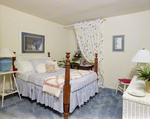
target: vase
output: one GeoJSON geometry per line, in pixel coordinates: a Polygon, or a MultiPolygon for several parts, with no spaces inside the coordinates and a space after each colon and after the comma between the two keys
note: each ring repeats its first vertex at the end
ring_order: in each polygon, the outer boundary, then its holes
{"type": "Polygon", "coordinates": [[[149,94],[150,92],[150,82],[148,80],[146,83],[146,90],[149,94]]]}

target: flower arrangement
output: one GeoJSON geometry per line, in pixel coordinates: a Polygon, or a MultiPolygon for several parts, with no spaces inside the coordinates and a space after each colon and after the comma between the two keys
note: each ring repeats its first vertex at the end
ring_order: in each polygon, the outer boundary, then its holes
{"type": "Polygon", "coordinates": [[[78,61],[82,56],[81,51],[74,51],[75,54],[73,56],[72,61],[78,61]]]}
{"type": "Polygon", "coordinates": [[[150,82],[150,73],[149,66],[145,67],[142,67],[144,68],[138,67],[137,66],[136,70],[139,74],[137,78],[137,80],[144,80],[146,83],[147,81],[150,82]]]}

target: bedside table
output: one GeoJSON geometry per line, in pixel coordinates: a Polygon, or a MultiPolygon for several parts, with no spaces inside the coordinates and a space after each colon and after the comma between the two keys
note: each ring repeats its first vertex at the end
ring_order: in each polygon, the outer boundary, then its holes
{"type": "Polygon", "coordinates": [[[78,67],[78,71],[79,69],[88,70],[92,70],[94,66],[95,65],[79,65],[75,66],[78,67]]]}
{"type": "Polygon", "coordinates": [[[19,72],[17,71],[9,71],[5,72],[0,72],[0,75],[4,76],[3,77],[2,81],[3,79],[3,89],[0,93],[0,94],[2,97],[2,106],[3,108],[4,97],[8,95],[13,94],[18,92],[18,94],[20,98],[21,99],[20,95],[16,81],[14,74],[15,73],[19,72]],[[6,90],[5,89],[5,75],[7,75],[8,73],[10,80],[10,87],[11,85],[10,89],[6,90]],[[14,78],[14,83],[17,89],[15,90],[14,90],[12,82],[12,81],[14,78]],[[13,75],[13,78],[12,77],[13,75]]]}

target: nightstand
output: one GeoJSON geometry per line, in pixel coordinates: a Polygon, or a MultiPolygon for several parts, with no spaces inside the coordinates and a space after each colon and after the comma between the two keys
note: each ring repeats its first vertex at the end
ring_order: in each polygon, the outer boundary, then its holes
{"type": "Polygon", "coordinates": [[[78,67],[78,69],[88,70],[92,70],[94,66],[95,65],[78,65],[75,67],[78,67]]]}
{"type": "Polygon", "coordinates": [[[17,71],[9,71],[7,72],[0,72],[0,76],[1,74],[3,76],[2,81],[3,79],[3,89],[0,93],[0,94],[2,97],[2,106],[3,108],[4,97],[11,94],[18,93],[18,94],[20,98],[21,99],[20,95],[16,81],[14,74],[15,73],[19,72],[17,71]],[[5,89],[5,75],[9,75],[10,81],[10,89],[6,90],[5,89]],[[13,83],[13,81],[12,80],[14,79],[14,83],[16,87],[16,91],[13,87],[12,81],[13,83]]]}

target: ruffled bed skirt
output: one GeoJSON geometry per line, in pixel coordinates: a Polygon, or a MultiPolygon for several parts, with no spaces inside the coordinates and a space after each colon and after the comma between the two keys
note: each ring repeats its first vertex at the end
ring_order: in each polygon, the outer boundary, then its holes
{"type": "MultiPolygon", "coordinates": [[[[40,86],[38,86],[29,82],[26,82],[17,78],[16,79],[20,93],[23,96],[31,98],[31,100],[36,100],[37,102],[38,103],[45,104],[45,106],[48,106],[61,113],[63,113],[64,112],[63,107],[63,92],[61,91],[59,98],[56,97],[46,93],[42,91],[42,87],[40,86]]],[[[79,107],[85,103],[83,102],[87,102],[90,98],[91,97],[95,95],[98,91],[98,86],[97,81],[95,81],[90,84],[80,89],[73,92],[71,92],[70,99],[70,109],[69,111],[71,114],[78,105],[79,107]]]]}

